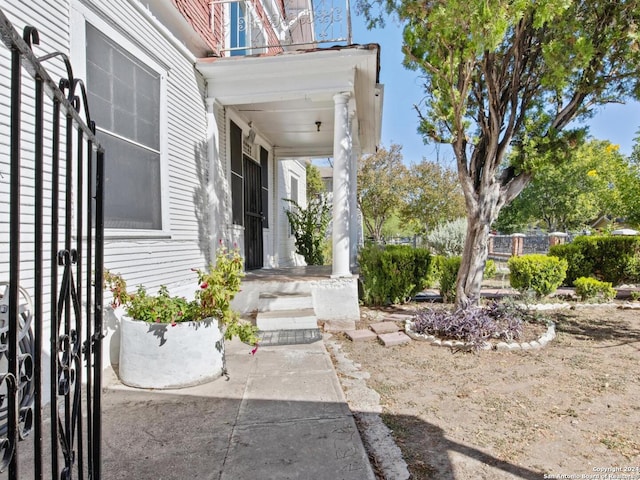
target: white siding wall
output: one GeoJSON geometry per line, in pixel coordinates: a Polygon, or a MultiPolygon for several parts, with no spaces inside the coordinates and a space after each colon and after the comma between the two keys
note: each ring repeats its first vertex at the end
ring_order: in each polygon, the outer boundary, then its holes
{"type": "Polygon", "coordinates": [[[213,107],[213,114],[217,132],[211,132],[214,137],[209,154],[210,181],[209,210],[211,230],[210,239],[210,248],[213,253],[221,241],[228,248],[233,246],[232,237],[229,232],[229,228],[231,221],[231,200],[229,182],[230,168],[227,154],[228,150],[226,137],[227,127],[227,118],[225,108],[214,102],[213,107]]]}
{"type": "MultiPolygon", "coordinates": [[[[29,242],[29,247],[21,252],[21,272],[20,285],[32,292],[33,284],[33,257],[34,205],[34,122],[34,95],[33,80],[25,72],[22,76],[22,105],[23,103],[21,142],[22,149],[21,162],[21,191],[23,199],[20,206],[22,238],[29,242]]],[[[59,28],[55,25],[65,24],[68,14],[68,2],[43,2],[36,7],[29,2],[2,2],[1,7],[21,36],[25,25],[37,26],[40,36],[40,44],[33,47],[37,55],[57,51],[68,52],[68,29],[59,28]]],[[[10,88],[10,52],[0,44],[0,62],[3,66],[0,73],[0,281],[9,281],[9,219],[10,207],[9,196],[11,179],[10,174],[9,148],[10,134],[9,126],[10,88]]],[[[56,81],[66,73],[62,61],[51,60],[46,65],[52,78],[56,81]]],[[[50,163],[45,168],[45,186],[43,194],[46,202],[51,198],[51,187],[47,184],[51,170],[50,163]]],[[[45,125],[45,148],[51,148],[51,125],[45,125]]],[[[45,118],[51,118],[51,110],[50,102],[46,101],[45,118]]],[[[50,225],[45,228],[45,236],[51,234],[50,225]]],[[[47,242],[43,246],[47,252],[51,244],[47,242]]],[[[61,145],[61,158],[64,158],[64,145],[61,145]]],[[[44,214],[50,218],[50,209],[46,209],[44,214]]]]}
{"type": "MultiPolygon", "coordinates": [[[[105,267],[124,276],[131,288],[142,283],[154,292],[161,283],[182,294],[192,293],[196,288],[195,275],[189,269],[206,266],[212,236],[208,229],[210,196],[218,194],[210,187],[207,145],[207,122],[204,95],[205,83],[193,66],[194,60],[181,49],[176,48],[154,23],[141,14],[132,4],[136,0],[39,0],[35,2],[20,0],[6,0],[0,6],[19,31],[27,24],[38,27],[41,43],[33,48],[38,56],[59,50],[70,56],[76,77],[86,78],[84,43],[75,38],[86,17],[97,27],[104,26],[162,66],[166,72],[163,89],[166,98],[164,124],[161,128],[161,140],[163,147],[163,232],[141,235],[134,231],[114,233],[106,230],[105,267]]],[[[2,67],[0,76],[0,106],[0,281],[8,281],[9,259],[9,135],[8,120],[10,71],[2,67]]],[[[22,206],[23,230],[27,236],[33,232],[33,172],[33,127],[25,127],[23,134],[22,185],[27,198],[22,206]]],[[[27,251],[22,254],[23,265],[20,284],[31,292],[33,283],[32,252],[27,251]]],[[[47,67],[54,80],[65,74],[61,60],[47,61],[47,67]]],[[[33,105],[33,90],[28,83],[23,88],[23,101],[27,109],[33,105]]],[[[3,67],[10,65],[10,52],[0,45],[0,61],[3,67]]],[[[117,350],[108,338],[104,351],[113,353],[110,361],[117,362],[117,350]]],[[[51,149],[51,126],[46,125],[45,152],[51,149]]],[[[47,159],[45,182],[49,179],[51,161],[47,159]]],[[[23,114],[24,123],[33,122],[31,114],[23,114]]],[[[50,197],[50,187],[45,187],[45,197],[50,197]]],[[[45,228],[45,239],[51,228],[48,224],[45,228]]],[[[224,110],[220,126],[224,130],[224,110]]],[[[45,211],[45,218],[50,218],[50,211],[45,211]]],[[[49,107],[44,119],[51,116],[49,107]]]]}
{"type": "MultiPolygon", "coordinates": [[[[22,100],[23,104],[21,142],[21,224],[20,228],[22,244],[19,285],[32,297],[34,288],[34,206],[35,190],[34,151],[34,90],[32,78],[26,72],[22,76],[22,100]]],[[[0,2],[0,7],[21,36],[25,25],[37,26],[41,44],[33,46],[37,56],[56,51],[68,52],[69,30],[63,26],[68,24],[69,1],[59,0],[27,2],[17,0],[0,2]]],[[[0,139],[0,282],[9,282],[9,264],[10,170],[9,147],[10,138],[9,121],[10,91],[10,52],[0,43],[0,139]]],[[[48,346],[50,336],[49,307],[51,299],[49,287],[46,283],[43,287],[43,308],[44,344],[48,346]]],[[[55,81],[66,75],[64,64],[59,60],[50,60],[46,65],[49,74],[55,81]]],[[[50,184],[51,162],[45,161],[43,195],[45,204],[49,204],[52,196],[50,184]]],[[[46,240],[42,244],[44,251],[45,283],[49,278],[51,242],[46,240]]],[[[45,350],[40,367],[44,386],[49,383],[49,356],[45,350]]],[[[51,148],[51,124],[46,124],[44,135],[45,150],[51,148]]],[[[44,119],[52,117],[51,101],[45,100],[44,119]]],[[[51,227],[49,223],[43,227],[45,239],[51,236],[51,227]]],[[[45,206],[44,212],[45,218],[51,218],[51,209],[45,206]]],[[[49,392],[44,390],[43,402],[49,402],[49,392]]],[[[64,218],[59,221],[60,229],[64,229],[64,218]]],[[[64,145],[61,145],[61,159],[65,154],[64,145]]],[[[64,189],[60,189],[60,198],[64,198],[64,189]]],[[[63,235],[59,235],[59,241],[62,246],[63,235]]]]}
{"type": "MultiPolygon", "coordinates": [[[[161,142],[166,151],[163,157],[163,201],[163,232],[146,236],[136,235],[135,231],[113,234],[106,232],[105,267],[123,274],[130,286],[143,284],[153,290],[163,283],[170,286],[186,285],[196,287],[192,267],[204,267],[208,258],[209,239],[208,230],[208,175],[206,135],[206,108],[204,102],[204,82],[193,66],[193,59],[187,57],[170,42],[155,25],[139,13],[128,0],[85,0],[72,2],[74,19],[79,16],[101,27],[102,22],[155,61],[166,68],[163,89],[166,93],[164,109],[166,122],[161,127],[161,142]]],[[[77,49],[72,37],[72,57],[81,70],[84,66],[84,52],[80,45],[77,49]]]]}
{"type": "Polygon", "coordinates": [[[277,194],[274,199],[274,205],[276,205],[279,211],[277,214],[278,222],[278,267],[284,267],[297,266],[305,264],[303,257],[295,253],[295,238],[290,232],[290,228],[288,220],[284,210],[289,208],[289,203],[282,200],[284,198],[294,198],[291,189],[291,179],[295,177],[298,181],[298,203],[303,206],[306,206],[306,182],[305,165],[303,161],[295,160],[282,160],[277,162],[278,178],[277,194]]]}

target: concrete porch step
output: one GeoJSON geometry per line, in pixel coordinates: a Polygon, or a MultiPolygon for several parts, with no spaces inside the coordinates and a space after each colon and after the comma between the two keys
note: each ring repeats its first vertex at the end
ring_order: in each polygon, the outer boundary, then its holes
{"type": "Polygon", "coordinates": [[[259,311],[264,312],[268,311],[287,310],[313,309],[313,300],[311,292],[264,292],[259,294],[259,311]]]}
{"type": "Polygon", "coordinates": [[[263,312],[258,312],[256,319],[256,325],[260,331],[287,330],[317,328],[317,318],[313,308],[305,308],[303,309],[267,311],[263,312]]]}

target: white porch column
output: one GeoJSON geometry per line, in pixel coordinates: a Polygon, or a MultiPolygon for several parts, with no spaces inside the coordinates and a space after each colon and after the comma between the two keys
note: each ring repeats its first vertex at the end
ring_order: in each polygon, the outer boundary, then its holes
{"type": "Polygon", "coordinates": [[[220,165],[219,150],[219,128],[216,116],[216,100],[213,98],[206,98],[207,112],[207,130],[208,178],[206,198],[200,200],[206,202],[206,210],[208,214],[208,223],[206,227],[206,231],[209,245],[205,252],[206,261],[209,265],[215,257],[218,244],[218,238],[222,238],[222,233],[220,230],[221,218],[220,214],[221,208],[221,203],[216,192],[221,191],[219,183],[220,179],[217,174],[220,165]]]}
{"type": "Polygon", "coordinates": [[[350,121],[352,140],[352,149],[349,161],[349,214],[350,260],[350,266],[351,272],[354,272],[357,266],[357,258],[359,242],[359,212],[357,202],[357,182],[358,160],[360,153],[360,148],[359,143],[354,140],[358,136],[353,132],[357,132],[358,127],[357,120],[355,116],[355,112],[351,112],[351,121],[350,121]]]}
{"type": "Polygon", "coordinates": [[[348,112],[348,103],[350,94],[345,92],[334,95],[334,140],[333,157],[334,161],[333,174],[333,256],[332,277],[350,277],[350,231],[349,226],[350,222],[349,207],[349,170],[352,146],[348,112]]]}

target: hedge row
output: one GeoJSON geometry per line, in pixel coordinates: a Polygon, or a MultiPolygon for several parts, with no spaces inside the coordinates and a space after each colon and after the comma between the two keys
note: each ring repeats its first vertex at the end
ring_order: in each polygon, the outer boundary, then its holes
{"type": "Polygon", "coordinates": [[[428,250],[404,245],[390,245],[385,248],[375,245],[370,245],[361,249],[359,256],[360,274],[362,289],[362,299],[365,305],[384,305],[402,303],[408,301],[417,293],[425,288],[431,264],[431,256],[428,250]]]}
{"type": "Polygon", "coordinates": [[[640,283],[640,236],[582,236],[576,238],[572,243],[553,246],[550,248],[549,255],[567,260],[568,265],[567,274],[563,284],[567,286],[573,285],[576,279],[583,277],[593,277],[599,280],[617,285],[624,283],[640,283]]]}

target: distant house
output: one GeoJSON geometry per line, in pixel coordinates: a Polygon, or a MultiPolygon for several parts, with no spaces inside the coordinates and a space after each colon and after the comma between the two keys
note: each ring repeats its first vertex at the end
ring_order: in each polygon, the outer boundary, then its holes
{"type": "Polygon", "coordinates": [[[323,182],[327,191],[333,191],[333,168],[329,166],[320,166],[318,168],[323,182]]]}
{"type": "MultiPolygon", "coordinates": [[[[91,114],[97,126],[97,137],[106,148],[105,267],[122,274],[131,285],[143,284],[153,290],[163,283],[173,290],[190,290],[194,280],[191,268],[201,268],[210,262],[220,244],[241,249],[247,269],[283,267],[295,264],[293,239],[289,233],[282,198],[296,198],[305,203],[305,158],[333,157],[334,248],[333,276],[349,276],[357,233],[356,212],[348,210],[355,197],[355,163],[360,153],[374,152],[380,136],[383,89],[379,82],[379,45],[352,45],[348,26],[336,19],[347,19],[344,3],[326,6],[337,14],[330,26],[320,21],[327,18],[311,0],[243,0],[235,1],[181,0],[66,0],[55,2],[4,1],[0,7],[18,30],[29,24],[37,27],[42,41],[33,48],[38,56],[57,50],[69,56],[76,77],[86,80],[91,114]]],[[[8,211],[8,138],[0,134],[0,209],[8,211]]],[[[8,222],[0,220],[0,280],[8,278],[8,222]]],[[[53,75],[66,76],[63,62],[51,60],[48,65],[53,75]]],[[[25,264],[20,286],[31,292],[30,266],[25,264]]],[[[4,96],[10,79],[3,68],[0,75],[4,96]]],[[[9,65],[9,51],[1,49],[2,65],[9,65]]],[[[6,118],[8,102],[3,98],[0,108],[6,118]]],[[[26,149],[22,161],[28,164],[32,150],[26,149]]],[[[29,205],[24,205],[25,221],[29,225],[29,205]]],[[[50,142],[51,128],[45,127],[50,142]]]]}

